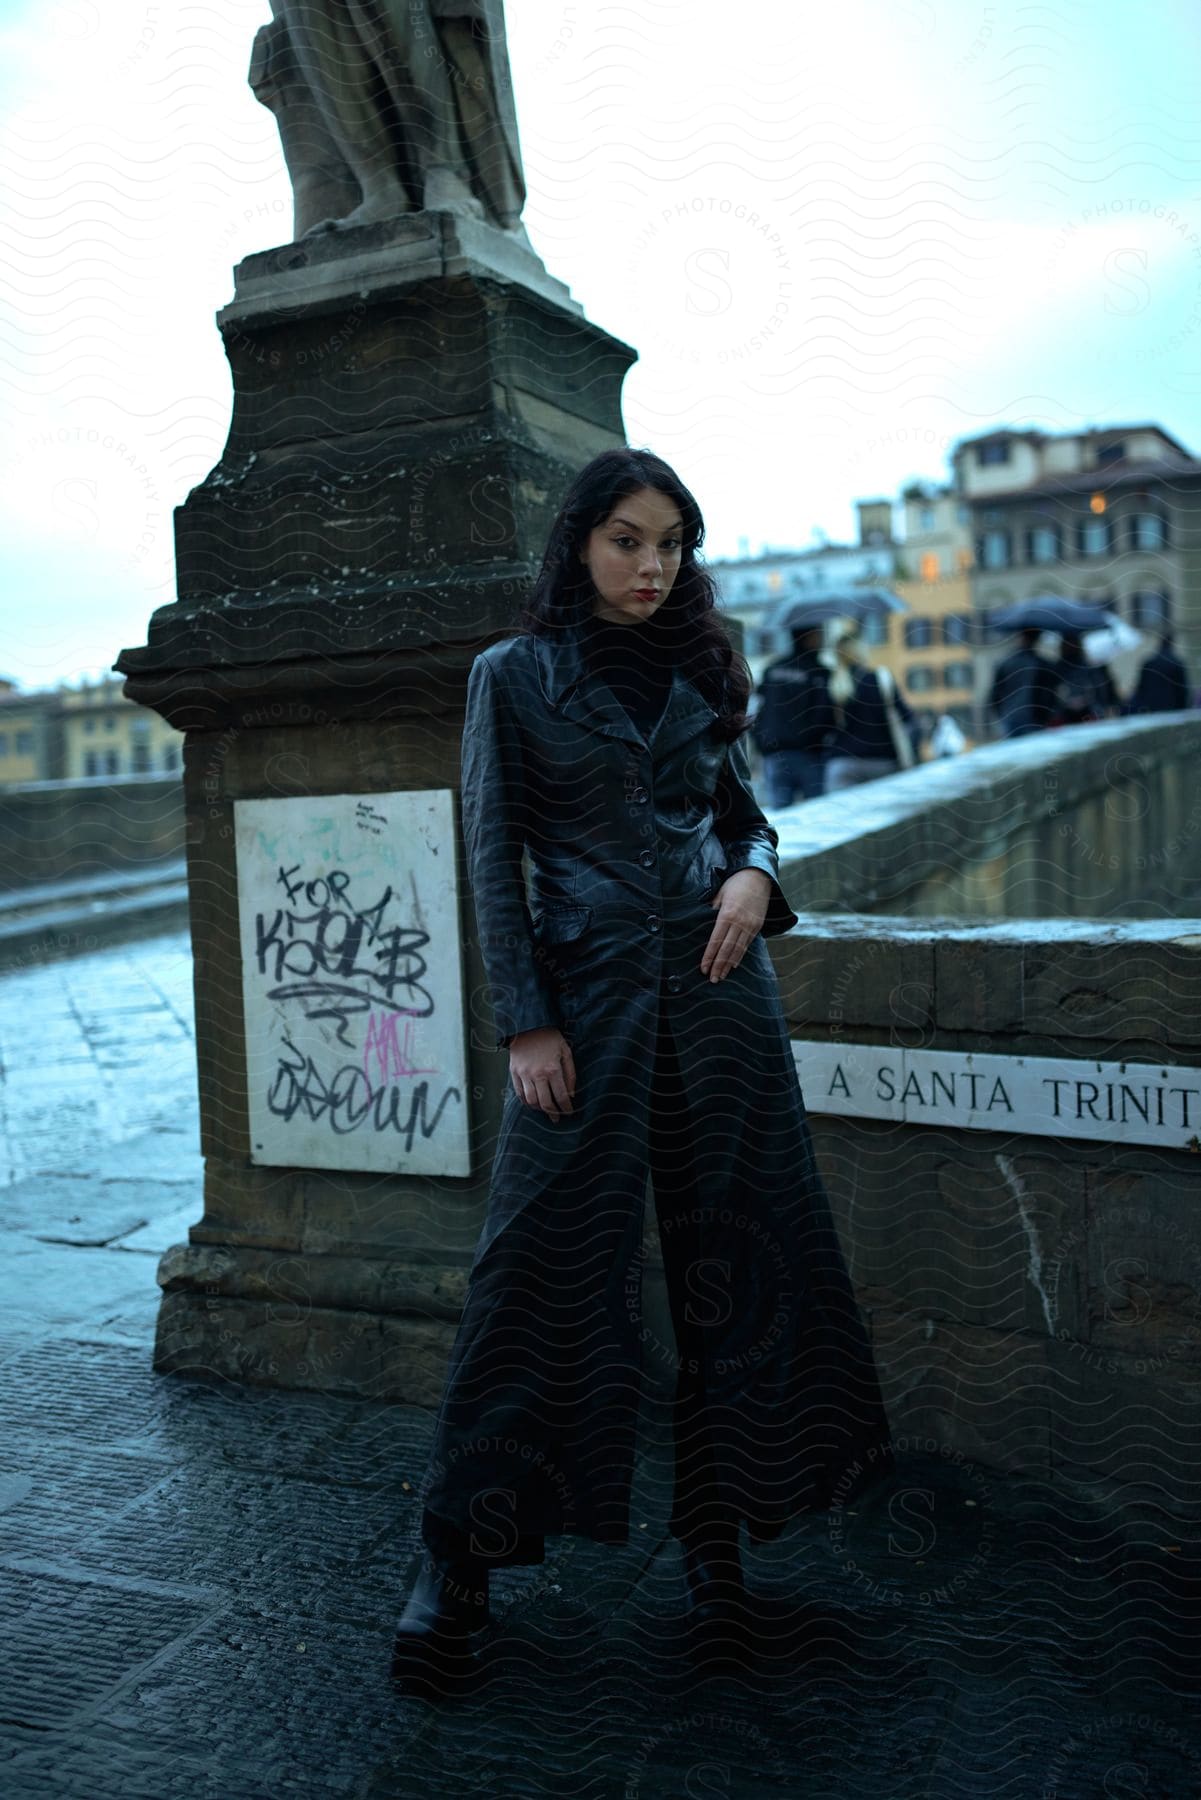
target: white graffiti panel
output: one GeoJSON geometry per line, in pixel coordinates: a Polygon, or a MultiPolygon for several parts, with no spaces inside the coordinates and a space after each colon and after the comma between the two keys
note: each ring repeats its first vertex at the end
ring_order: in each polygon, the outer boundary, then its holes
{"type": "Polygon", "coordinates": [[[452,790],[442,789],[315,797],[242,800],[234,804],[252,1163],[457,1176],[469,1175],[466,1053],[452,790]]]}

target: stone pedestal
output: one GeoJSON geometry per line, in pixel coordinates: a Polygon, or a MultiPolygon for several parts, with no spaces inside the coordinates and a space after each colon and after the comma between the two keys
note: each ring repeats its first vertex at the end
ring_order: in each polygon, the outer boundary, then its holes
{"type": "MultiPolygon", "coordinates": [[[[572,474],[599,449],[623,443],[619,389],[635,352],[593,325],[518,237],[445,214],[420,214],[255,255],[238,266],[234,301],[218,315],[235,385],[231,432],[220,462],[176,511],[178,600],[152,615],[146,645],[120,653],[127,694],[182,728],[205,1190],[204,1218],[163,1257],[156,1368],[436,1404],[482,1216],[508,1059],[495,1050],[454,805],[453,841],[435,848],[454,864],[466,1019],[466,1109],[470,1174],[413,1174],[399,1150],[394,1170],[269,1165],[256,1158],[251,1133],[234,806],[239,800],[305,798],[384,795],[457,788],[466,676],[480,648],[508,631],[539,563],[548,528],[572,474]]],[[[377,843],[381,881],[404,862],[383,836],[377,843]]]]}

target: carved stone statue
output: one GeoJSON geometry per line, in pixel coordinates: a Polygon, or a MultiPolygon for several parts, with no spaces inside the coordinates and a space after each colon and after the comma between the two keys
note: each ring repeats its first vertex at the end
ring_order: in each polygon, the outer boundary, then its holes
{"type": "Polygon", "coordinates": [[[370,223],[418,210],[450,210],[490,222],[529,243],[520,220],[525,188],[506,47],[502,0],[271,0],[274,18],[256,34],[248,77],[255,96],[275,113],[294,194],[294,236],[370,223]]]}

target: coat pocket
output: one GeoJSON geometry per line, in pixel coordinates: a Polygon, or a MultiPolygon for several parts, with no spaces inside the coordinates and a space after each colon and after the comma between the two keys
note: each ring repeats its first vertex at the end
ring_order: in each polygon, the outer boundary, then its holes
{"type": "Polygon", "coordinates": [[[545,908],[535,920],[533,927],[535,939],[539,944],[556,945],[571,943],[581,937],[588,928],[592,919],[592,908],[587,906],[545,908]]]}

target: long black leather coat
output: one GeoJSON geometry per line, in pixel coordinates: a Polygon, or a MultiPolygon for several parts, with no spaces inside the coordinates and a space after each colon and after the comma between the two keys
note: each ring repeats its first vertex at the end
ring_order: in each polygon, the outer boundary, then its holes
{"type": "Polygon", "coordinates": [[[538,1561],[548,1531],[625,1542],[642,1358],[666,1353],[643,1328],[640,1305],[643,1210],[652,1137],[658,1146],[654,1193],[664,1251],[692,1311],[675,1322],[688,1338],[689,1382],[711,1434],[719,1488],[759,1539],[775,1536],[787,1519],[873,1479],[887,1454],[887,1429],[876,1374],[813,1155],[777,982],[764,939],[798,922],[778,885],[777,836],[752,795],[742,743],[721,740],[712,709],[677,669],[660,722],[645,741],[583,654],[579,627],[553,636],[516,636],[481,653],[471,671],[462,758],[462,811],[472,889],[498,1044],[532,1028],[556,1024],[571,1044],[577,1077],[573,1112],[554,1122],[507,1090],[488,1205],[449,1370],[424,1497],[428,1511],[462,1532],[486,1515],[497,1561],[538,1561]],[[726,875],[748,866],[766,871],[773,883],[766,921],[736,969],[715,984],[699,968],[716,915],[710,899],[726,875]],[[679,1084],[668,1110],[650,1081],[660,1030],[674,1044],[679,1084]],[[522,848],[530,855],[530,902],[523,883],[522,848]]]}

